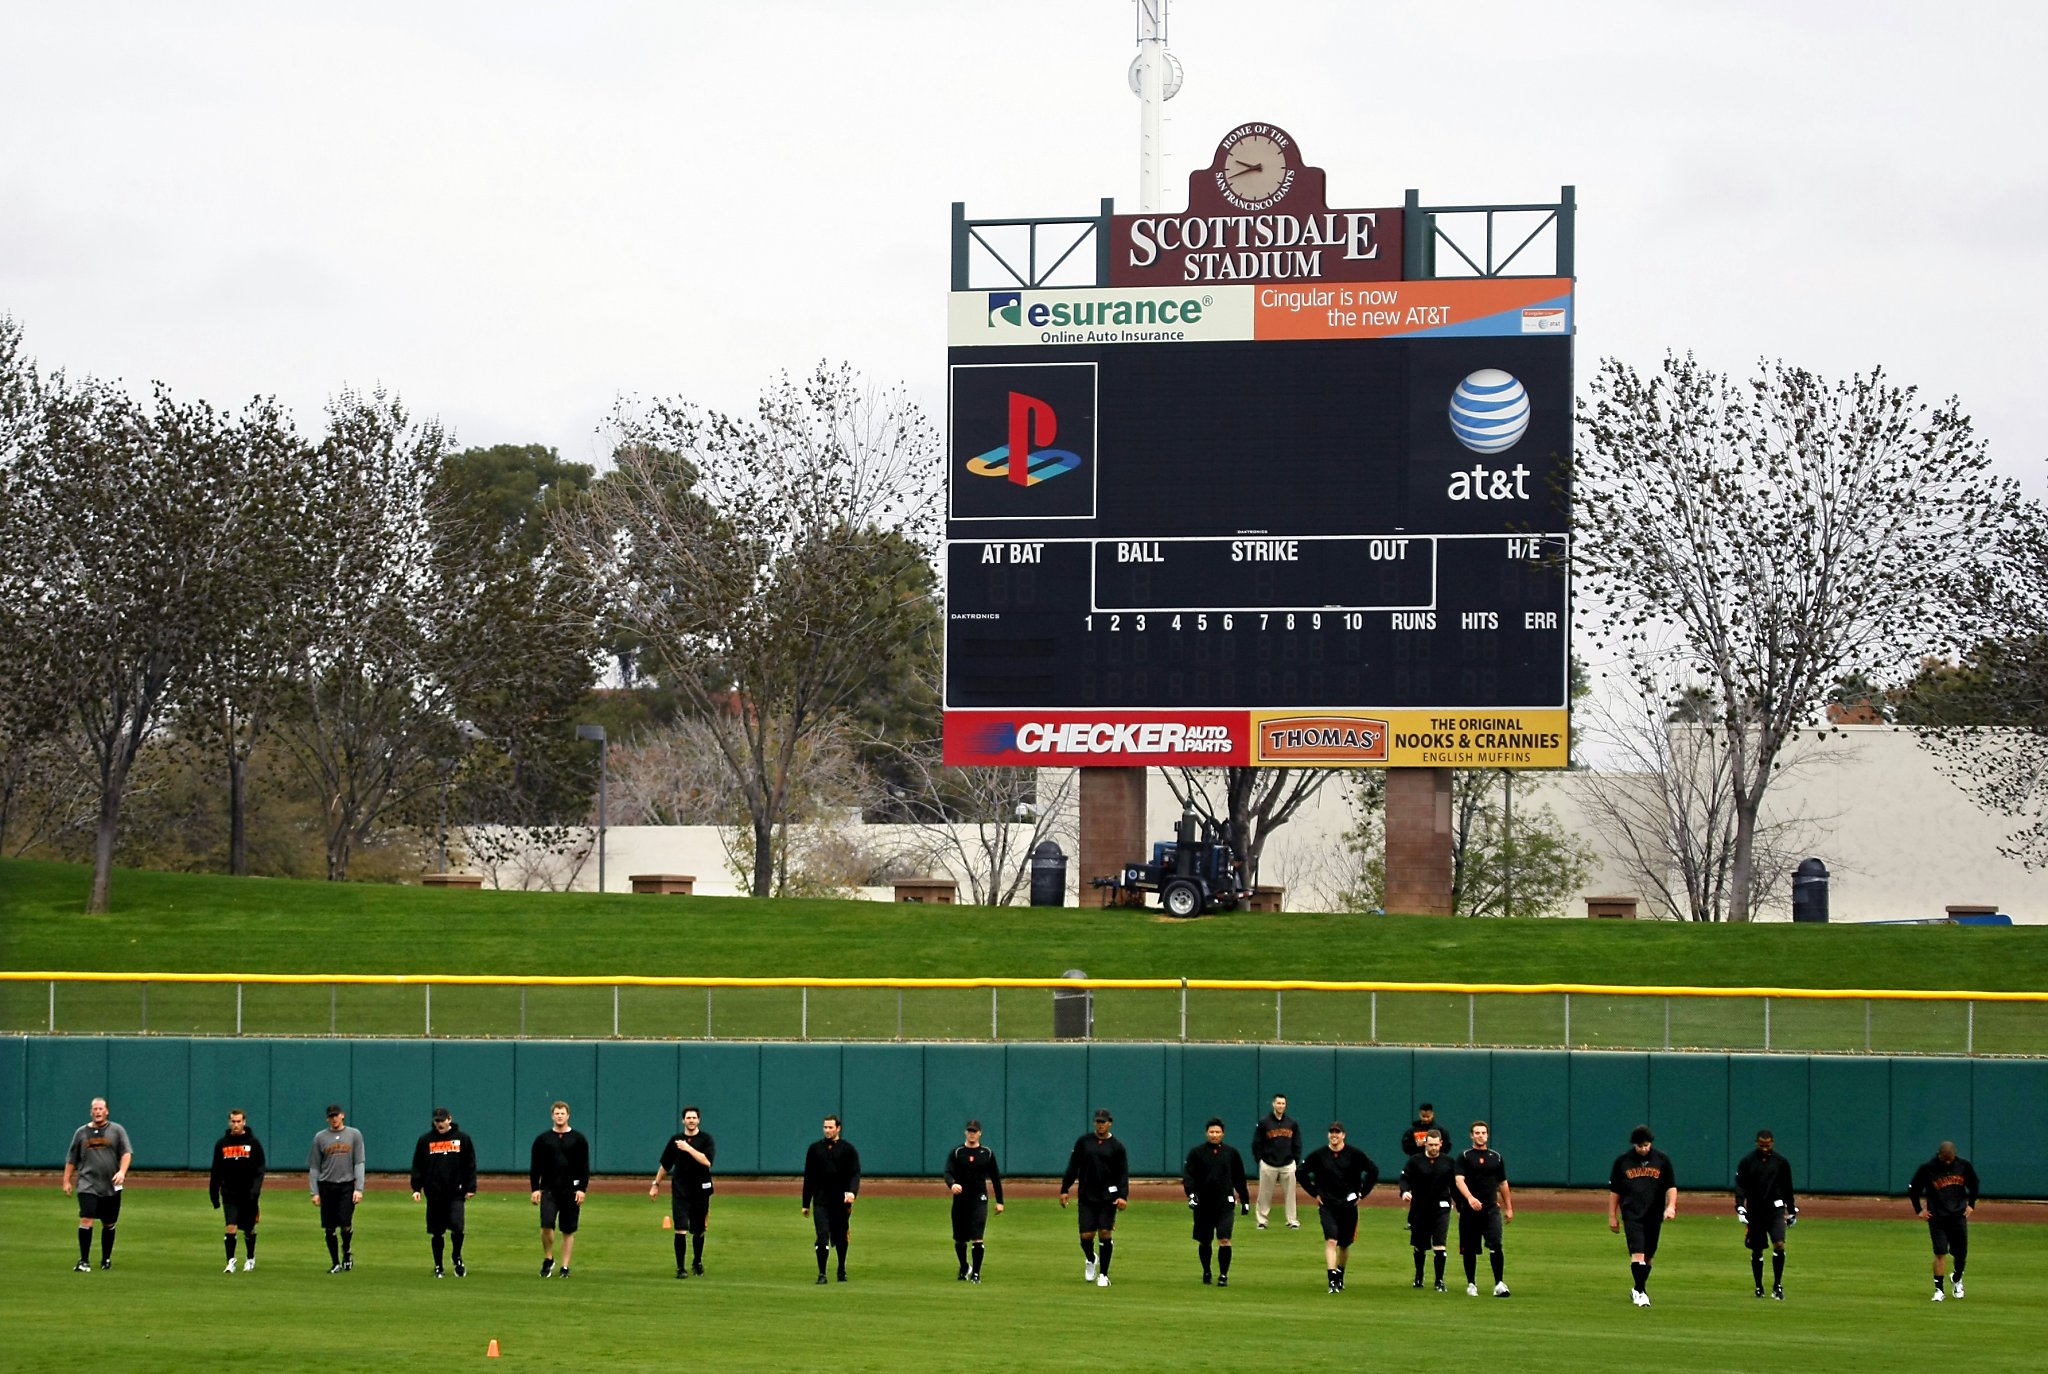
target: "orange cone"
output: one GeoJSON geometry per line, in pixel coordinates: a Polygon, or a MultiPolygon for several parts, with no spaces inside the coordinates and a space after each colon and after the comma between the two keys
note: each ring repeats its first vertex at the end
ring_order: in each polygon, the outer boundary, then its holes
{"type": "Polygon", "coordinates": [[[673,1222],[672,1215],[664,1214],[661,1220],[661,1228],[665,1230],[673,1230],[673,1222]]]}
{"type": "Polygon", "coordinates": [[[489,1343],[486,1354],[487,1358],[500,1358],[500,1353],[499,1342],[494,1338],[489,1341],[489,1343]]]}

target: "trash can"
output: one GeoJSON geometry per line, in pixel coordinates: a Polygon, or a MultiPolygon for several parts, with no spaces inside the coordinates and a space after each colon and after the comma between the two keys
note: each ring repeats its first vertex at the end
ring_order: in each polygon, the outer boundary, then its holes
{"type": "Polygon", "coordinates": [[[1792,909],[1794,923],[1827,923],[1829,919],[1829,874],[1823,862],[1817,858],[1809,857],[1800,862],[1794,871],[1792,883],[1792,909]]]}
{"type": "Polygon", "coordinates": [[[1036,846],[1030,854],[1030,905],[1034,907],[1063,907],[1067,872],[1067,857],[1055,842],[1048,840],[1036,846]]]}
{"type": "MultiPolygon", "coordinates": [[[[1092,1034],[1092,990],[1084,988],[1056,988],[1053,992],[1053,1028],[1055,1039],[1089,1039],[1092,1034]]],[[[1088,975],[1081,969],[1068,969],[1060,976],[1067,979],[1085,979],[1088,975]]]]}

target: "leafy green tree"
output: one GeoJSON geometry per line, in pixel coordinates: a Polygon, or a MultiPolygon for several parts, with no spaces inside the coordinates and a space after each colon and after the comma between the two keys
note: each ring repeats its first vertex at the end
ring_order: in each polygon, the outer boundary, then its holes
{"type": "Polygon", "coordinates": [[[784,375],[768,387],[752,416],[724,414],[677,399],[619,413],[618,466],[557,521],[570,557],[612,626],[638,637],[655,676],[691,716],[707,725],[744,805],[752,841],[751,892],[767,896],[776,889],[776,833],[790,816],[800,752],[812,734],[855,705],[874,682],[876,666],[906,652],[930,617],[886,554],[897,536],[922,553],[932,537],[939,443],[934,429],[901,389],[876,392],[848,368],[822,365],[801,382],[784,375]]]}
{"type": "Polygon", "coordinates": [[[1635,671],[1647,701],[1667,659],[1688,665],[1712,700],[1729,782],[1734,829],[1726,909],[1730,920],[1751,920],[1762,898],[1756,883],[1758,816],[1787,742],[1817,718],[1833,684],[1855,672],[1881,679],[1968,622],[1955,588],[1987,560],[1990,535],[2011,518],[2017,487],[1990,474],[1986,449],[1954,402],[1932,408],[1876,372],[1837,384],[1783,363],[1764,364],[1748,381],[1737,381],[1685,357],[1670,356],[1649,376],[1615,359],[1604,360],[1580,409],[1583,436],[1573,474],[1577,528],[1572,549],[1592,635],[1635,671]]]}

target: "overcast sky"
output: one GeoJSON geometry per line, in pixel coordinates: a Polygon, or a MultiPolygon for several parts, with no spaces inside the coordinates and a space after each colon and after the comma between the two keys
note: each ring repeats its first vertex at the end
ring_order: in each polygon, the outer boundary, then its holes
{"type": "MultiPolygon", "coordinates": [[[[942,400],[950,201],[978,216],[1092,213],[1102,195],[1137,209],[1139,107],[1124,83],[1136,36],[1131,0],[579,3],[0,3],[0,300],[42,363],[235,403],[274,392],[316,433],[324,399],[341,386],[387,385],[471,444],[542,441],[586,462],[602,452],[595,428],[619,394],[672,394],[745,407],[764,377],[831,357],[942,400]]],[[[1578,186],[1579,373],[1610,353],[1647,365],[1671,347],[1738,371],[1767,354],[1837,375],[1878,365],[1972,412],[2004,469],[2048,492],[2037,432],[2048,164],[2039,151],[2044,6],[2018,3],[1344,3],[1182,0],[1171,9],[1171,45],[1187,76],[1166,123],[1169,209],[1227,129],[1251,119],[1286,127],[1341,206],[1397,205],[1409,186],[1434,203],[1552,199],[1563,182],[1578,186]]]]}

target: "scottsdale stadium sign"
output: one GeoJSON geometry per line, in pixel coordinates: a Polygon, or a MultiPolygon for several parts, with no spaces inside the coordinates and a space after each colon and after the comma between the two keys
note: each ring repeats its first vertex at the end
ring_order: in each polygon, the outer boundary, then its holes
{"type": "Polygon", "coordinates": [[[1188,211],[1178,215],[1115,215],[1109,280],[1112,286],[1160,286],[1205,283],[1288,281],[1385,281],[1402,277],[1401,209],[1332,209],[1327,205],[1324,170],[1304,164],[1293,138],[1275,125],[1247,122],[1223,137],[1211,166],[1190,175],[1188,211]]]}

